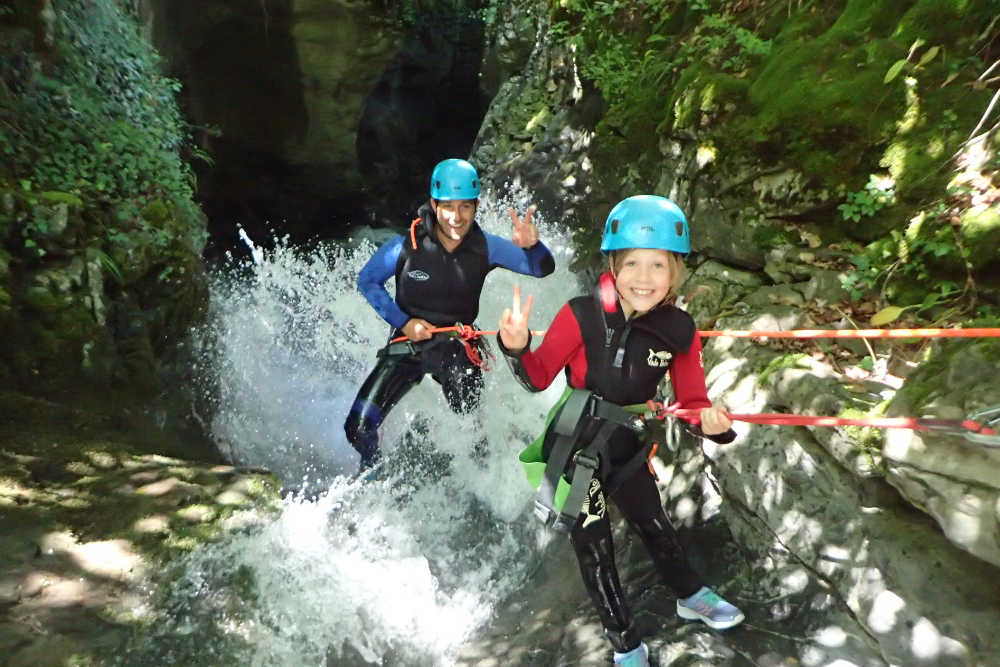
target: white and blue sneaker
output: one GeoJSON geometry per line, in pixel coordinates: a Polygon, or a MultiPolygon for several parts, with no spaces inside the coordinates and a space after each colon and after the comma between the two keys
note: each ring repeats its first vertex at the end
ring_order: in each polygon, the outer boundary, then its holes
{"type": "Polygon", "coordinates": [[[718,630],[730,628],[739,624],[744,620],[744,615],[738,608],[731,604],[707,587],[703,587],[694,594],[687,598],[677,600],[677,613],[681,618],[689,620],[700,620],[712,628],[718,630]]]}
{"type": "Polygon", "coordinates": [[[651,667],[648,658],[648,648],[644,642],[632,650],[625,653],[614,652],[613,661],[614,665],[621,665],[625,667],[651,667]]]}

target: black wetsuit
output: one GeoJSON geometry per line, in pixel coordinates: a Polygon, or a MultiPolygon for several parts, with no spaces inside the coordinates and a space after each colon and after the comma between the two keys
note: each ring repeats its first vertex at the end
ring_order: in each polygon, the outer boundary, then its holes
{"type": "MultiPolygon", "coordinates": [[[[519,248],[510,241],[485,232],[474,222],[460,244],[450,253],[443,247],[435,231],[435,216],[430,206],[424,204],[410,234],[396,237],[380,247],[359,274],[358,286],[374,308],[393,328],[390,339],[402,336],[401,328],[410,318],[421,318],[438,327],[473,324],[478,314],[480,296],[487,273],[498,267],[537,277],[546,276],[554,271],[554,259],[542,242],[528,249],[519,248]],[[392,298],[383,285],[391,277],[395,278],[396,298],[392,298]]],[[[437,334],[428,341],[396,343],[380,350],[377,363],[361,387],[345,423],[346,438],[360,454],[362,468],[370,467],[378,456],[378,429],[388,413],[412,387],[428,373],[441,385],[450,408],[457,413],[464,414],[478,407],[483,381],[481,368],[471,360],[463,341],[446,334],[437,334]]],[[[484,342],[482,338],[475,338],[471,344],[482,355],[484,342]]]]}
{"type": "MultiPolygon", "coordinates": [[[[503,350],[513,371],[524,386],[533,391],[544,390],[564,367],[570,387],[589,389],[607,401],[620,405],[639,403],[655,398],[657,387],[669,371],[675,399],[685,408],[709,407],[701,358],[701,345],[691,316],[672,306],[662,306],[629,321],[622,311],[607,273],[592,295],[574,298],[559,311],[538,348],[519,355],[503,350]]],[[[611,528],[606,511],[606,492],[640,536],[661,576],[679,598],[690,596],[704,584],[690,566],[676,533],[664,513],[655,481],[647,466],[628,466],[647,450],[634,430],[620,425],[608,436],[607,458],[589,484],[587,501],[569,533],[585,584],[612,644],[621,653],[636,648],[641,641],[624,597],[615,564],[611,528]],[[631,471],[624,476],[615,474],[627,466],[631,471]]],[[[575,448],[584,448],[594,438],[602,422],[586,416],[575,448]]],[[[542,448],[545,456],[552,450],[558,416],[552,419],[542,448]]],[[[736,435],[732,430],[710,438],[720,443],[731,442],[736,435]]]]}

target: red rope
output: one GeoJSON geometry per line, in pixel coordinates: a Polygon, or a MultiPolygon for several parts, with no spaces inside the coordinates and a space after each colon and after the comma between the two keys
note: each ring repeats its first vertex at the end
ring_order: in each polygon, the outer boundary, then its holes
{"type": "MultiPolygon", "coordinates": [[[[903,417],[853,418],[796,415],[781,413],[762,413],[758,414],[728,414],[732,420],[765,425],[836,426],[855,426],[881,428],[896,428],[926,431],[937,430],[972,433],[993,436],[1000,435],[995,429],[970,419],[954,420],[903,417]]],[[[978,328],[956,329],[925,328],[921,329],[814,330],[760,331],[738,330],[722,330],[698,331],[702,337],[775,338],[919,338],[934,337],[951,338],[1000,337],[1000,328],[978,328]]],[[[470,342],[474,338],[485,335],[497,335],[498,331],[475,330],[470,325],[460,325],[449,327],[434,327],[430,333],[456,332],[461,339],[469,360],[485,370],[490,370],[489,362],[484,360],[470,342]]],[[[663,419],[669,414],[694,424],[700,423],[700,410],[679,408],[648,401],[652,418],[663,419]]],[[[399,336],[389,342],[407,341],[407,336],[399,336]]],[[[544,335],[546,331],[530,331],[534,335],[544,335]]],[[[488,352],[490,360],[496,359],[488,352]]]]}
{"type": "MultiPolygon", "coordinates": [[[[997,435],[996,430],[985,425],[969,419],[957,420],[899,417],[852,418],[825,416],[810,416],[780,413],[736,414],[727,413],[731,420],[766,425],[831,426],[855,426],[881,428],[895,428],[927,431],[939,429],[959,432],[963,430],[984,435],[997,435]]],[[[693,424],[700,424],[700,410],[680,408],[673,405],[664,407],[662,403],[648,402],[653,419],[663,419],[668,415],[683,419],[693,424]]]]}
{"type": "MultiPolygon", "coordinates": [[[[434,327],[430,329],[430,334],[447,333],[455,333],[460,340],[470,361],[485,371],[492,370],[491,361],[495,360],[495,356],[486,349],[487,359],[483,359],[477,348],[473,347],[470,342],[476,338],[490,332],[485,332],[475,329],[468,325],[458,324],[454,326],[444,327],[434,327]]],[[[404,335],[391,339],[389,344],[408,340],[408,337],[404,335]]]]}
{"type": "MultiPolygon", "coordinates": [[[[705,330],[697,332],[703,337],[768,338],[797,338],[801,339],[820,338],[908,338],[940,337],[947,338],[1000,337],[1000,328],[974,328],[958,329],[924,328],[922,329],[907,329],[809,330],[760,331],[742,330],[705,330]]],[[[497,335],[497,331],[480,330],[477,335],[497,335]]],[[[530,332],[534,335],[545,335],[544,330],[530,332]]]]}
{"type": "Polygon", "coordinates": [[[1000,337],[1000,328],[974,328],[958,329],[924,328],[922,329],[871,329],[849,330],[804,330],[770,331],[720,330],[698,331],[702,337],[772,338],[798,338],[802,339],[817,338],[927,338],[936,337],[949,338],[1000,337]]]}

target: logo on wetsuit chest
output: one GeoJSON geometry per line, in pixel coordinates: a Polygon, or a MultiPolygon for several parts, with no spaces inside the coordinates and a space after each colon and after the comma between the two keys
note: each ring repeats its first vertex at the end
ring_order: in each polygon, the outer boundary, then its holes
{"type": "Polygon", "coordinates": [[[407,271],[407,276],[412,279],[421,282],[429,280],[430,276],[425,272],[421,270],[413,270],[408,272],[407,271]]]}
{"type": "Polygon", "coordinates": [[[647,362],[650,367],[665,367],[669,366],[672,358],[672,353],[668,351],[654,351],[653,349],[649,349],[649,354],[647,360],[647,362]]]}

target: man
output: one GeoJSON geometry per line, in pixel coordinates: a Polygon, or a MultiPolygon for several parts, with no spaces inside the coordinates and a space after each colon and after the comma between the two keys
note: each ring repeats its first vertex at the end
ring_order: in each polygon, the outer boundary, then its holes
{"type": "Polygon", "coordinates": [[[389,339],[405,336],[405,341],[391,343],[379,351],[376,365],[361,387],[344,425],[348,440],[361,456],[360,467],[362,474],[373,466],[379,456],[378,428],[398,401],[429,372],[440,385],[450,408],[458,414],[467,414],[478,407],[483,383],[481,363],[482,343],[478,337],[470,342],[446,333],[432,333],[432,328],[472,324],[478,315],[479,301],[487,273],[498,267],[541,278],[554,271],[554,260],[548,248],[538,240],[538,232],[531,220],[534,211],[531,207],[522,220],[511,207],[509,211],[514,227],[511,241],[483,231],[475,220],[481,184],[475,166],[462,159],[447,159],[437,164],[431,175],[430,202],[421,206],[408,234],[397,236],[380,247],[360,272],[357,285],[376,312],[394,328],[389,339]],[[395,300],[390,296],[384,285],[390,277],[395,279],[395,300]]]}

